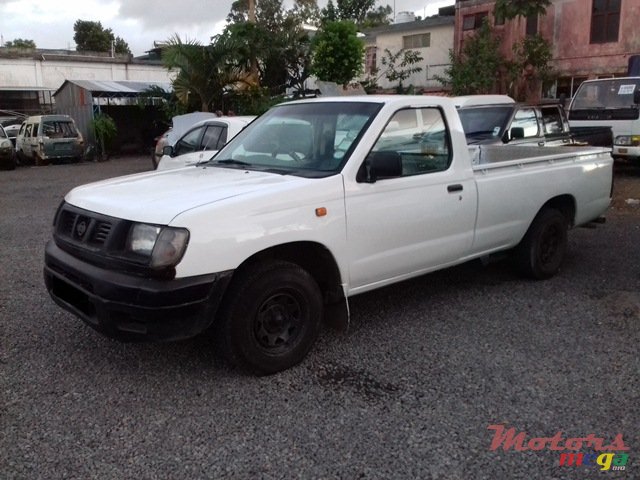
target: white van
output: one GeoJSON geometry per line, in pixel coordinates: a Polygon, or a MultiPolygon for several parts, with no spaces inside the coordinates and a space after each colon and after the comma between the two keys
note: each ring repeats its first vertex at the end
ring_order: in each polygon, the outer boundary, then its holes
{"type": "Polygon", "coordinates": [[[68,159],[75,161],[81,161],[84,151],[84,141],[82,136],[78,131],[72,118],[67,115],[42,115],[28,117],[22,124],[16,138],[16,153],[21,162],[34,163],[38,165],[45,165],[53,161],[68,159]]]}
{"type": "Polygon", "coordinates": [[[620,77],[605,79],[589,80],[582,83],[573,98],[569,108],[569,120],[572,127],[605,126],[611,126],[614,134],[613,157],[640,160],[640,77],[620,77]]]}

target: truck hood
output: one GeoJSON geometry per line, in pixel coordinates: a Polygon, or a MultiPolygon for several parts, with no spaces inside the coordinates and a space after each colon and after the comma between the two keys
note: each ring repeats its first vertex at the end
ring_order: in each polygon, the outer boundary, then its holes
{"type": "Polygon", "coordinates": [[[169,224],[171,220],[181,213],[200,206],[229,199],[262,190],[275,190],[298,183],[308,182],[308,180],[300,177],[233,168],[209,167],[196,167],[192,166],[181,169],[138,174],[115,178],[81,186],[70,191],[65,198],[68,203],[87,210],[118,218],[156,224],[169,224]]]}

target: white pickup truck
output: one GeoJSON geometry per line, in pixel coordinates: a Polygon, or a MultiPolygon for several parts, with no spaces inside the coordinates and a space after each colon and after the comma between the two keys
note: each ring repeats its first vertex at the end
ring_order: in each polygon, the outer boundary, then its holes
{"type": "Polygon", "coordinates": [[[78,187],[67,194],[55,216],[53,238],[46,246],[44,276],[49,293],[58,304],[106,335],[127,340],[171,340],[193,336],[211,327],[223,353],[237,363],[261,375],[276,372],[301,362],[316,340],[323,320],[348,323],[348,297],[497,252],[511,250],[524,274],[543,280],[559,271],[567,245],[567,229],[599,219],[610,203],[612,188],[612,159],[608,149],[585,147],[481,147],[471,155],[452,99],[423,96],[367,96],[304,100],[278,105],[254,121],[206,164],[162,172],[143,173],[78,187]]]}

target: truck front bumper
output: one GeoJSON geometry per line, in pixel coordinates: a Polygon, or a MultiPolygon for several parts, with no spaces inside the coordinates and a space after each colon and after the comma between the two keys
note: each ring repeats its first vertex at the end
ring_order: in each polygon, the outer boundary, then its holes
{"type": "Polygon", "coordinates": [[[640,146],[633,146],[615,145],[614,143],[612,154],[613,157],[616,158],[640,159],[640,146]]]}
{"type": "Polygon", "coordinates": [[[206,275],[168,280],[144,278],[104,269],[87,263],[60,249],[53,241],[48,241],[45,250],[44,278],[48,292],[57,304],[79,317],[93,328],[110,337],[125,341],[170,341],[192,337],[203,331],[211,324],[233,271],[222,272],[206,275]]]}

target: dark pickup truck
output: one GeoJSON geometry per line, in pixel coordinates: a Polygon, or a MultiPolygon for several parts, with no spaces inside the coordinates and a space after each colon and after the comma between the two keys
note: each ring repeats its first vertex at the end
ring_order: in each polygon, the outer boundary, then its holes
{"type": "Polygon", "coordinates": [[[564,108],[558,103],[544,103],[536,105],[529,105],[517,103],[510,97],[502,95],[474,95],[454,98],[468,143],[472,145],[483,145],[498,144],[552,146],[571,145],[591,145],[611,148],[613,144],[613,134],[610,127],[587,127],[571,128],[564,108]]]}

